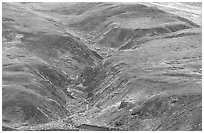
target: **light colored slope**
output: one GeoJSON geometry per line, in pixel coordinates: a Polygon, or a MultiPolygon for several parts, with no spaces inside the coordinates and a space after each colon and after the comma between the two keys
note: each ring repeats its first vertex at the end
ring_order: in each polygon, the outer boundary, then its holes
{"type": "Polygon", "coordinates": [[[142,4],[151,6],[155,6],[158,7],[158,8],[171,13],[190,20],[191,21],[199,25],[202,25],[202,8],[197,6],[188,5],[183,3],[169,2],[155,2],[147,3],[143,2],[142,4]]]}

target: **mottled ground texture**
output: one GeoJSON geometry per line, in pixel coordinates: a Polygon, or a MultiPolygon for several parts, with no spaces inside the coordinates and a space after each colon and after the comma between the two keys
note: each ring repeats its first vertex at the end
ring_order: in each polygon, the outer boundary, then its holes
{"type": "Polygon", "coordinates": [[[201,15],[202,3],[163,3],[159,2],[151,3],[142,3],[2,3],[2,101],[2,130],[31,130],[76,131],[80,130],[91,131],[97,130],[101,131],[154,130],[202,130],[202,23],[201,15]]]}

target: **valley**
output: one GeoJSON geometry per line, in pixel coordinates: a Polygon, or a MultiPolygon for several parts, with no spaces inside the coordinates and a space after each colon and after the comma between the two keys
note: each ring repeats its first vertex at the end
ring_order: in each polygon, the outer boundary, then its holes
{"type": "Polygon", "coordinates": [[[89,3],[61,3],[16,3],[2,3],[2,130],[39,131],[139,131],[173,131],[177,130],[186,131],[202,131],[202,7],[202,3],[146,3],[142,2],[136,3],[105,3],[101,2],[89,3]]]}

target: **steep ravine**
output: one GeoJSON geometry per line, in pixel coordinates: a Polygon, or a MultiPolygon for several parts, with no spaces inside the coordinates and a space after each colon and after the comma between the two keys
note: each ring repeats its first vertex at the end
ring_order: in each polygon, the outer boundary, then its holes
{"type": "Polygon", "coordinates": [[[44,7],[38,3],[13,3],[15,4],[3,3],[3,22],[2,27],[3,37],[2,48],[3,56],[2,92],[3,130],[62,130],[67,131],[80,130],[93,131],[97,130],[101,131],[116,130],[126,131],[133,130],[202,130],[202,48],[202,34],[201,27],[195,23],[158,9],[139,4],[133,5],[128,5],[109,3],[94,3],[73,4],[73,6],[60,4],[55,6],[44,3],[44,7]],[[69,16],[74,21],[64,24],[67,19],[62,20],[64,14],[69,16]],[[60,10],[65,6],[70,7],[70,10],[60,10]],[[128,18],[127,25],[123,24],[128,18]],[[138,21],[132,21],[133,18],[138,21]]]}

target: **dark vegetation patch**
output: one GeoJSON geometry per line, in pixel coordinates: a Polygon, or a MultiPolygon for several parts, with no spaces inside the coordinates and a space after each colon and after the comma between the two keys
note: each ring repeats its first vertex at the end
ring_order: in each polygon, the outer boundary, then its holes
{"type": "Polygon", "coordinates": [[[49,81],[54,85],[58,87],[64,88],[65,87],[69,84],[70,84],[70,80],[68,79],[62,74],[58,72],[53,68],[51,68],[48,66],[42,65],[38,65],[37,67],[37,71],[40,75],[39,76],[43,78],[48,80],[49,81]]]}
{"type": "Polygon", "coordinates": [[[112,47],[120,47],[119,50],[123,50],[132,48],[134,45],[134,48],[139,47],[144,43],[148,41],[153,40],[155,36],[160,36],[164,35],[168,33],[177,32],[177,31],[187,29],[192,27],[182,24],[178,24],[176,25],[171,25],[163,27],[159,27],[147,29],[141,29],[139,28],[134,30],[130,29],[115,28],[112,30],[107,34],[99,41],[100,44],[112,47]],[[145,37],[149,37],[150,38],[145,38],[145,37]]]}
{"type": "Polygon", "coordinates": [[[58,57],[57,52],[58,54],[58,51],[63,54],[68,54],[68,53],[72,55],[74,59],[75,59],[80,63],[82,63],[88,65],[93,65],[94,60],[97,60],[102,58],[97,54],[90,50],[89,49],[88,47],[82,44],[82,42],[78,41],[75,37],[71,36],[67,36],[49,35],[31,35],[24,33],[26,34],[22,40],[23,40],[23,42],[27,44],[29,50],[31,50],[40,54],[43,54],[43,56],[47,56],[49,58],[56,58],[58,57]]]}

